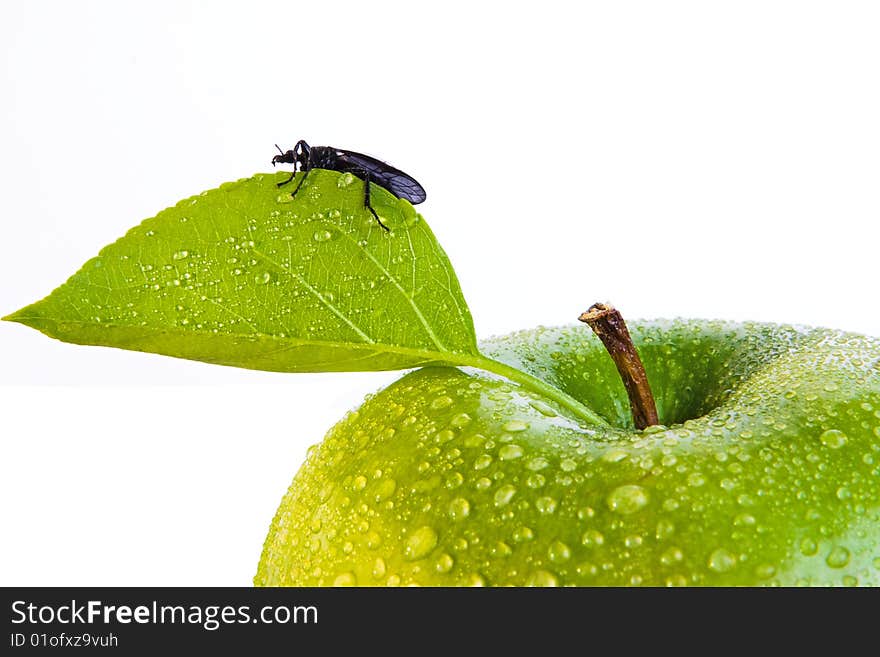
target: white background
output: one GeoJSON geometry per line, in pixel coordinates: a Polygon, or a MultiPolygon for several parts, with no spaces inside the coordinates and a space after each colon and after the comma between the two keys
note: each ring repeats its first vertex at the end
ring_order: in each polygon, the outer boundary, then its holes
{"type": "MultiPolygon", "coordinates": [[[[290,148],[298,138],[374,154],[416,176],[429,190],[422,210],[455,265],[481,337],[540,324],[569,323],[594,300],[611,300],[629,317],[684,316],[795,322],[880,334],[877,298],[880,203],[880,8],[872,2],[794,2],[434,3],[433,10],[414,2],[49,2],[0,4],[0,208],[0,315],[43,297],[126,229],[184,197],[269,168],[274,142],[290,148]]],[[[247,585],[254,573],[269,522],[304,453],[341,415],[398,374],[279,375],[231,369],[131,352],[62,344],[21,325],[0,324],[0,585],[247,585]]]]}

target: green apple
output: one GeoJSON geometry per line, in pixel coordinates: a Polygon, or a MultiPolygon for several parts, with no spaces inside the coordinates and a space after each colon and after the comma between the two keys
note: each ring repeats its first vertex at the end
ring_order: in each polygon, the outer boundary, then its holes
{"type": "Polygon", "coordinates": [[[298,196],[282,188],[290,174],[252,176],[194,196],[146,220],[103,249],[49,296],[5,317],[71,343],[119,347],[239,367],[280,372],[368,371],[417,368],[342,420],[310,454],[274,518],[255,580],[262,585],[645,584],[880,584],[880,340],[822,329],[691,321],[634,324],[632,334],[645,368],[615,310],[598,303],[580,318],[591,326],[534,330],[478,345],[471,315],[450,262],[429,227],[411,204],[374,185],[371,204],[390,231],[383,230],[363,205],[364,187],[355,175],[314,169],[298,196]]]}
{"type": "Polygon", "coordinates": [[[880,585],[880,340],[825,329],[700,321],[638,322],[629,326],[646,368],[662,425],[633,429],[628,398],[610,357],[585,326],[527,331],[482,344],[483,353],[545,380],[610,420],[611,428],[580,423],[551,401],[480,370],[430,367],[410,373],[345,417],[309,455],[274,517],[254,582],[262,585],[880,585]]]}

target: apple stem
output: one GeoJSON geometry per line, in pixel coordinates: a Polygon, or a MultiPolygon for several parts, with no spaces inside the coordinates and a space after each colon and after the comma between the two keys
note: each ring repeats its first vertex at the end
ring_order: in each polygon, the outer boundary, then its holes
{"type": "Polygon", "coordinates": [[[643,364],[633,343],[625,322],[619,311],[609,304],[595,303],[577,319],[589,325],[602,342],[615,364],[620,375],[629,398],[631,411],[636,429],[642,430],[659,422],[655,402],[643,364]]]}

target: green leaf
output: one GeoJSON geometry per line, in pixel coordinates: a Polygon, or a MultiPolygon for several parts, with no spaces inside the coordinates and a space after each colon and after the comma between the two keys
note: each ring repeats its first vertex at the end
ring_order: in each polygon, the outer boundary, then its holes
{"type": "Polygon", "coordinates": [[[427,365],[460,364],[479,356],[471,316],[450,263],[424,220],[409,203],[373,185],[372,204],[391,232],[384,231],[363,205],[363,182],[352,175],[314,169],[295,199],[290,198],[294,183],[280,189],[275,185],[290,174],[260,174],[192,197],[148,219],[102,251],[48,297],[5,318],[31,326],[52,337],[72,343],[110,346],[246,368],[291,372],[392,370],[427,365]]]}
{"type": "Polygon", "coordinates": [[[484,356],[478,350],[471,316],[451,264],[424,220],[409,203],[374,185],[371,189],[373,206],[391,232],[384,231],[363,204],[363,181],[349,174],[314,169],[294,200],[290,193],[297,181],[279,190],[276,185],[290,174],[259,174],[189,198],[149,219],[106,248],[48,297],[6,317],[70,343],[110,346],[251,369],[291,372],[368,371],[403,369],[429,365],[472,366],[503,376],[555,403],[576,418],[594,424],[605,424],[602,418],[558,388],[524,370],[484,356]]]}

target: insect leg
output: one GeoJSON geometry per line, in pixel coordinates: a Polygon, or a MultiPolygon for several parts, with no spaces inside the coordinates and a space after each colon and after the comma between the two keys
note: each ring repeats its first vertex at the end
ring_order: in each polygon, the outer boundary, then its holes
{"type": "Polygon", "coordinates": [[[372,214],[381,227],[387,232],[391,231],[381,220],[378,215],[372,207],[370,203],[370,175],[368,170],[362,170],[363,172],[362,176],[364,180],[364,205],[372,214]]]}
{"type": "Polygon", "coordinates": [[[291,197],[294,198],[302,186],[306,179],[310,170],[310,169],[303,172],[303,175],[293,192],[292,191],[291,197]]]}
{"type": "Polygon", "coordinates": [[[294,171],[293,171],[288,179],[282,182],[276,183],[277,187],[281,187],[288,184],[289,183],[294,179],[296,172],[295,168],[294,171]]]}

